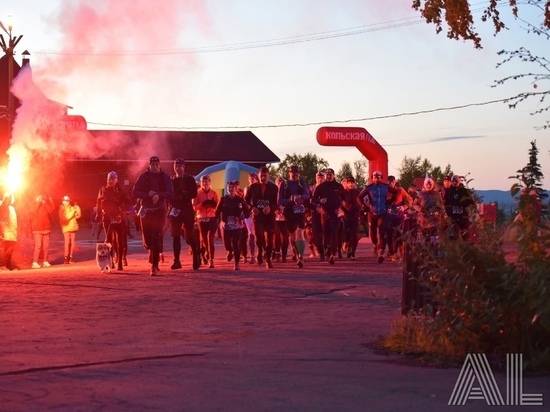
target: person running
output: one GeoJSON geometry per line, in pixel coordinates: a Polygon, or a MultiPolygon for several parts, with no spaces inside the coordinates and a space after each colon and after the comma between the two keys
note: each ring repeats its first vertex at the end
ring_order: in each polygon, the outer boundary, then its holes
{"type": "Polygon", "coordinates": [[[296,252],[297,258],[297,267],[303,268],[304,253],[306,242],[304,237],[305,221],[305,204],[309,199],[309,189],[307,183],[300,175],[298,166],[292,165],[289,169],[289,178],[284,180],[279,187],[278,194],[278,204],[284,208],[284,214],[289,234],[291,245],[296,252]]]}
{"type": "MultiPolygon", "coordinates": [[[[252,215],[251,214],[245,218],[245,229],[243,229],[243,233],[245,230],[247,233],[247,243],[248,249],[250,253],[250,258],[249,263],[252,264],[256,263],[255,257],[256,249],[256,240],[254,231],[252,215]]],[[[248,179],[249,185],[243,189],[243,195],[246,200],[246,195],[251,185],[258,182],[258,175],[254,172],[250,172],[248,179]]]]}
{"type": "Polygon", "coordinates": [[[248,209],[244,199],[236,194],[236,186],[234,182],[227,183],[227,194],[220,199],[215,212],[217,219],[221,220],[221,224],[223,235],[224,246],[227,253],[227,260],[231,261],[234,256],[234,271],[241,269],[239,265],[241,252],[240,245],[241,232],[244,227],[244,218],[248,213],[248,209]]]}
{"type": "Polygon", "coordinates": [[[326,180],[315,188],[312,198],[312,204],[315,205],[316,210],[321,216],[322,233],[323,233],[325,247],[327,248],[325,252],[328,256],[328,263],[332,265],[335,264],[335,259],[337,255],[338,239],[341,221],[340,214],[340,208],[344,193],[344,189],[342,185],[335,180],[334,170],[328,167],[325,171],[326,180]]]}
{"type": "Polygon", "coordinates": [[[101,219],[105,234],[105,242],[110,243],[112,247],[111,252],[112,256],[116,255],[117,270],[122,271],[123,267],[125,255],[125,245],[127,248],[127,234],[125,227],[126,210],[131,206],[132,202],[123,188],[118,183],[118,174],[114,171],[110,171],[107,176],[107,184],[99,189],[96,204],[99,218],[101,219]]]}
{"type": "Polygon", "coordinates": [[[313,240],[314,245],[317,251],[319,257],[321,261],[325,261],[325,247],[322,227],[321,218],[321,213],[317,210],[317,206],[311,202],[312,197],[315,190],[319,185],[325,181],[325,173],[320,171],[316,173],[316,184],[310,188],[310,201],[306,203],[311,211],[311,228],[313,240]]]}
{"type": "Polygon", "coordinates": [[[156,156],[152,156],[149,160],[149,166],[147,170],[139,176],[134,186],[132,193],[134,197],[142,199],[142,203],[139,214],[141,221],[142,236],[144,247],[149,250],[151,267],[150,276],[157,276],[159,273],[159,262],[161,249],[160,242],[165,222],[166,214],[166,204],[173,199],[174,194],[172,182],[169,176],[160,169],[160,159],[156,156]]]}
{"type": "MultiPolygon", "coordinates": [[[[288,252],[289,242],[289,233],[284,213],[284,207],[278,206],[275,211],[275,220],[274,243],[274,247],[272,259],[277,262],[281,261],[286,262],[288,252]]],[[[280,186],[283,182],[283,178],[279,176],[275,179],[275,183],[280,189],[280,186]]]]}
{"type": "Polygon", "coordinates": [[[451,239],[462,239],[466,241],[469,240],[470,221],[469,218],[469,210],[475,206],[475,202],[471,193],[464,185],[460,176],[454,175],[451,179],[451,187],[445,191],[444,198],[445,209],[451,223],[451,239]]]}
{"type": "Polygon", "coordinates": [[[384,253],[387,242],[387,200],[389,188],[388,184],[382,182],[383,175],[379,170],[372,173],[372,183],[368,184],[360,193],[357,199],[361,207],[366,207],[369,211],[370,234],[372,243],[374,246],[374,253],[379,263],[384,262],[384,253]]]}
{"type": "Polygon", "coordinates": [[[200,180],[201,185],[193,202],[193,206],[197,213],[197,218],[201,240],[204,245],[205,245],[209,263],[209,268],[214,268],[214,261],[215,245],[214,240],[217,229],[216,210],[219,201],[219,197],[216,191],[211,188],[211,179],[209,175],[203,175],[200,180]]]}
{"type": "Polygon", "coordinates": [[[359,237],[360,208],[357,202],[357,198],[360,193],[356,186],[355,178],[352,176],[348,176],[345,180],[344,194],[341,208],[343,212],[343,221],[345,234],[343,244],[343,250],[347,255],[347,259],[356,260],[356,250],[358,245],[359,237]]]}
{"type": "Polygon", "coordinates": [[[201,264],[200,251],[200,243],[194,234],[195,212],[193,205],[193,201],[197,195],[197,186],[193,176],[185,174],[185,161],[178,157],[174,162],[174,166],[175,176],[171,177],[174,190],[174,196],[170,203],[171,207],[169,215],[173,245],[174,261],[171,268],[173,270],[182,268],[180,256],[181,252],[181,242],[182,234],[184,234],[186,243],[190,246],[192,257],[192,266],[194,270],[198,270],[201,264]]]}
{"type": "Polygon", "coordinates": [[[257,261],[260,266],[263,262],[263,254],[265,250],[266,268],[270,269],[273,268],[271,257],[273,249],[275,218],[275,210],[277,206],[277,201],[278,189],[276,185],[269,181],[269,169],[264,166],[259,169],[259,182],[251,184],[245,195],[245,200],[251,208],[253,219],[253,229],[255,234],[257,250],[257,261]]]}
{"type": "Polygon", "coordinates": [[[387,231],[388,255],[390,262],[394,262],[398,259],[396,255],[399,251],[401,258],[403,255],[403,238],[405,214],[406,209],[412,204],[412,199],[405,189],[400,186],[394,176],[388,176],[388,186],[394,191],[393,195],[388,192],[390,197],[388,200],[389,203],[388,208],[387,231]]]}
{"type": "Polygon", "coordinates": [[[427,245],[428,244],[436,244],[441,228],[445,213],[444,204],[439,191],[436,190],[434,181],[430,177],[426,176],[424,183],[423,188],[419,193],[413,204],[413,208],[418,212],[418,226],[421,231],[427,245]]]}

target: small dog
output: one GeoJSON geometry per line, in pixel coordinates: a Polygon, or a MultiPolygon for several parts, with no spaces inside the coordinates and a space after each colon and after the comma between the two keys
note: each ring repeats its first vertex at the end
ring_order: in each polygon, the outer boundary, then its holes
{"type": "Polygon", "coordinates": [[[113,267],[113,259],[111,253],[112,245],[109,243],[96,243],[96,261],[98,266],[102,273],[105,273],[105,269],[110,274],[113,267]]]}

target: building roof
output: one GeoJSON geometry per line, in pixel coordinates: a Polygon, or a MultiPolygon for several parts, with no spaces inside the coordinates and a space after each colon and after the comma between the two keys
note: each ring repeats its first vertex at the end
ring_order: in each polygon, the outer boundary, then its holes
{"type": "Polygon", "coordinates": [[[160,157],[161,161],[172,161],[176,158],[182,158],[189,162],[221,162],[229,160],[234,160],[245,163],[277,163],[281,160],[255,135],[249,131],[218,131],[214,132],[192,131],[183,131],[103,130],[88,130],[93,138],[110,139],[125,143],[113,152],[105,155],[103,159],[129,160],[133,161],[140,160],[148,160],[150,156],[155,155],[160,157]],[[137,157],[129,147],[136,147],[147,148],[139,151],[137,157]]]}

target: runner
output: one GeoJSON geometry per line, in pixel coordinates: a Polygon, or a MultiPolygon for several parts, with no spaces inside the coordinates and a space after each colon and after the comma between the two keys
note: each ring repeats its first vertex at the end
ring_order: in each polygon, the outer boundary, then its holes
{"type": "Polygon", "coordinates": [[[276,185],[269,181],[269,169],[264,166],[259,169],[259,182],[251,184],[245,196],[245,199],[252,209],[254,231],[256,240],[257,252],[257,261],[260,266],[263,262],[263,257],[264,249],[266,254],[266,268],[273,268],[272,261],[272,255],[274,235],[275,215],[275,209],[277,206],[277,197],[278,189],[276,185]]]}
{"type": "Polygon", "coordinates": [[[305,222],[305,204],[309,199],[309,189],[307,184],[304,179],[300,176],[298,166],[292,165],[289,170],[289,178],[283,181],[278,190],[278,204],[284,208],[284,214],[290,238],[290,242],[297,254],[297,267],[303,268],[304,251],[306,244],[304,236],[305,222]]]}

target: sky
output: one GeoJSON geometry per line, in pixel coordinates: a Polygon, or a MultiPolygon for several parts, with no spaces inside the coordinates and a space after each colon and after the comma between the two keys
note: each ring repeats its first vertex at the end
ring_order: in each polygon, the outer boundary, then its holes
{"type": "MultiPolygon", "coordinates": [[[[529,114],[540,106],[534,98],[512,110],[504,103],[474,105],[510,97],[525,91],[548,91],[548,82],[537,84],[537,89],[528,81],[518,80],[493,88],[496,79],[524,72],[537,71],[537,67],[511,62],[498,68],[500,50],[513,50],[523,46],[542,56],[548,49],[548,41],[526,33],[507,7],[501,7],[501,15],[511,29],[494,36],[492,26],[479,22],[480,12],[474,13],[484,49],[475,49],[472,43],[452,40],[425,23],[411,7],[412,0],[277,0],[157,0],[4,0],[0,5],[0,22],[11,21],[14,35],[24,35],[15,50],[18,63],[24,50],[31,52],[32,79],[47,97],[72,107],[69,113],[86,117],[89,129],[252,130],[276,155],[316,153],[338,171],[343,163],[361,159],[361,153],[353,147],[324,147],[316,143],[316,131],[323,126],[364,127],[388,153],[390,174],[397,174],[403,158],[421,156],[437,166],[451,165],[454,172],[473,179],[470,185],[477,189],[509,189],[514,181],[507,178],[527,164],[530,142],[536,140],[543,173],[550,174],[550,147],[549,130],[537,130],[549,117],[529,114]],[[462,109],[436,110],[465,105],[462,109]]],[[[539,23],[543,18],[519,7],[526,20],[539,23]]],[[[489,3],[472,1],[476,10],[489,3]]]]}

